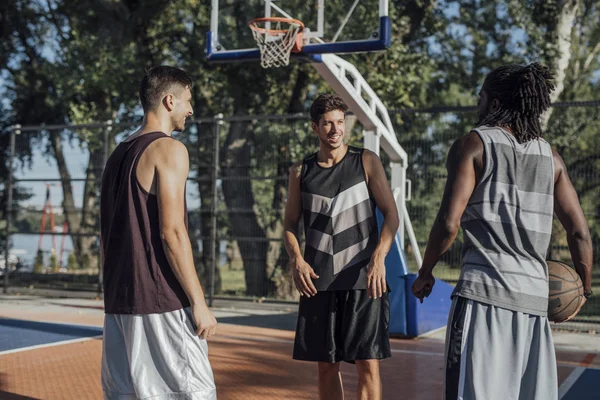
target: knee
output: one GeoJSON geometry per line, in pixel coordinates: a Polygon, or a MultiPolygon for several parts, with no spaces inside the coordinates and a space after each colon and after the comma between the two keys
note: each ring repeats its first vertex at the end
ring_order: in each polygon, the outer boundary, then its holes
{"type": "Polygon", "coordinates": [[[371,379],[379,377],[379,360],[356,360],[355,362],[357,367],[358,375],[359,373],[359,378],[366,379],[371,379]]]}
{"type": "Polygon", "coordinates": [[[338,363],[332,363],[320,362],[319,361],[318,366],[319,375],[324,376],[326,376],[339,373],[340,364],[338,363]]]}

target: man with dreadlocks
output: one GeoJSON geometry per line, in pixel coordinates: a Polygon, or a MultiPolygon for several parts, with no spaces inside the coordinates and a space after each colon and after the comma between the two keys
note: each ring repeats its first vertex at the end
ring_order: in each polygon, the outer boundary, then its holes
{"type": "MultiPolygon", "coordinates": [[[[526,66],[512,65],[499,67],[488,75],[479,94],[479,118],[478,127],[456,141],[449,152],[447,162],[448,176],[440,210],[431,231],[422,266],[412,288],[413,294],[421,300],[430,294],[435,282],[432,271],[440,257],[454,241],[460,225],[463,229],[464,243],[461,275],[453,293],[446,339],[446,356],[445,399],[485,399],[554,400],[558,399],[556,359],[547,313],[548,299],[548,276],[546,258],[555,212],[566,231],[572,259],[583,282],[586,299],[591,295],[592,246],[588,226],[562,159],[541,136],[540,116],[550,105],[550,94],[553,89],[552,76],[546,67],[535,63],[526,66]]],[[[580,308],[569,319],[579,312],[580,308]]]]}

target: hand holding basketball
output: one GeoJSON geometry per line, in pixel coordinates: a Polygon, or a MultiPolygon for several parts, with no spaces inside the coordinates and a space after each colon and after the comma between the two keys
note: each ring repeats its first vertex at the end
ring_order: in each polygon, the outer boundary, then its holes
{"type": "Polygon", "coordinates": [[[566,319],[563,321],[555,321],[558,322],[567,322],[577,316],[584,305],[586,304],[587,300],[584,296],[581,300],[580,304],[579,302],[579,307],[566,319]]]}
{"type": "Polygon", "coordinates": [[[551,260],[547,262],[548,266],[549,286],[548,318],[552,321],[558,323],[569,321],[577,315],[587,300],[583,294],[583,284],[581,279],[574,269],[563,262],[551,260]]]}

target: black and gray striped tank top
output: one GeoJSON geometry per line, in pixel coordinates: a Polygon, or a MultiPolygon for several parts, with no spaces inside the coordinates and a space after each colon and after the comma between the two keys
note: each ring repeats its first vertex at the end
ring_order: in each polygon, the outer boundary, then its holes
{"type": "Polygon", "coordinates": [[[550,241],[553,217],[554,167],[551,146],[544,139],[534,140],[520,144],[513,135],[500,128],[482,126],[475,130],[483,141],[485,152],[485,171],[471,197],[461,220],[465,244],[463,254],[461,276],[453,294],[514,311],[543,316],[547,314],[548,298],[548,278],[546,256],[550,241]]]}
{"type": "Polygon", "coordinates": [[[318,164],[317,153],[303,160],[301,183],[303,218],[306,242],[304,258],[320,278],[313,281],[318,291],[335,290],[366,289],[367,285],[367,267],[378,240],[378,230],[375,212],[375,202],[367,184],[362,159],[363,149],[349,146],[346,154],[340,162],[329,168],[322,167],[318,164]]]}

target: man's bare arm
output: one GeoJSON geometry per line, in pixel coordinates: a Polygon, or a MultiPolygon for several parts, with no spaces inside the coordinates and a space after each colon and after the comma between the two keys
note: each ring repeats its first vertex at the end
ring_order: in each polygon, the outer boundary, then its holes
{"type": "Polygon", "coordinates": [[[382,256],[385,258],[392,244],[399,225],[399,219],[396,204],[380,158],[374,153],[366,149],[363,154],[363,160],[369,188],[372,193],[376,203],[384,218],[381,234],[374,256],[378,257],[382,256]]]}
{"type": "Polygon", "coordinates": [[[290,169],[287,200],[284,217],[284,242],[286,250],[290,259],[302,257],[298,237],[298,230],[302,212],[301,205],[300,175],[302,166],[301,162],[297,162],[290,169]]]}
{"type": "Polygon", "coordinates": [[[187,150],[183,144],[174,140],[161,139],[155,152],[157,158],[155,167],[160,229],[163,246],[170,265],[178,281],[181,285],[191,304],[199,336],[208,337],[213,334],[216,323],[206,304],[203,291],[195,269],[191,244],[185,224],[185,198],[185,187],[189,169],[189,158],[187,150]]]}
{"type": "Polygon", "coordinates": [[[431,290],[434,282],[432,272],[440,257],[450,248],[458,233],[461,218],[476,185],[479,172],[477,167],[481,167],[484,149],[483,144],[476,133],[472,132],[457,140],[450,149],[447,159],[447,167],[448,175],[440,208],[430,233],[419,276],[425,278],[421,281],[417,282],[413,286],[413,293],[422,300],[424,296],[427,297],[431,290]]]}
{"type": "Polygon", "coordinates": [[[381,297],[386,290],[385,273],[385,258],[392,244],[398,229],[399,223],[399,219],[396,204],[382,164],[380,158],[374,153],[366,149],[363,153],[363,163],[368,184],[370,190],[378,207],[384,218],[380,236],[377,246],[371,258],[368,277],[368,286],[371,297],[381,297]]]}
{"type": "Polygon", "coordinates": [[[290,168],[288,191],[288,196],[285,210],[284,221],[284,244],[289,257],[293,274],[294,284],[301,295],[309,297],[316,295],[317,291],[311,279],[319,279],[312,267],[305,262],[301,253],[299,242],[298,238],[299,234],[298,230],[302,213],[301,198],[300,178],[302,163],[298,162],[290,168]]]}
{"type": "Polygon", "coordinates": [[[563,160],[557,152],[553,151],[555,170],[554,205],[554,210],[559,220],[565,229],[567,234],[567,240],[572,259],[576,269],[583,282],[584,290],[591,291],[592,287],[592,274],[593,250],[591,238],[588,225],[580,204],[577,194],[570,180],[563,160]]]}

